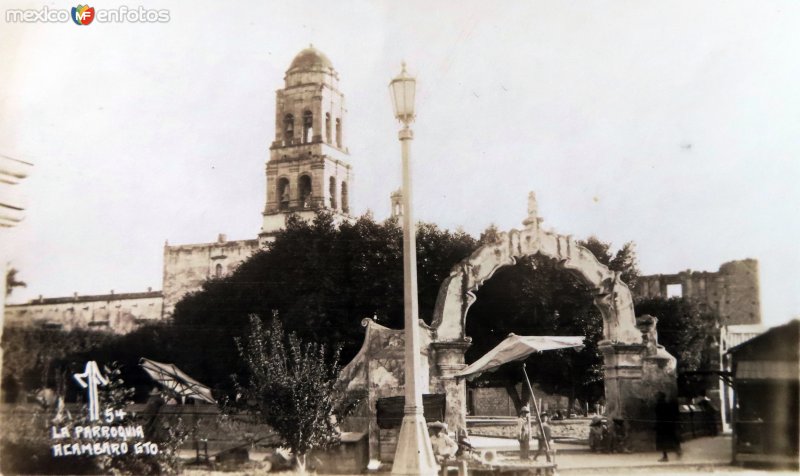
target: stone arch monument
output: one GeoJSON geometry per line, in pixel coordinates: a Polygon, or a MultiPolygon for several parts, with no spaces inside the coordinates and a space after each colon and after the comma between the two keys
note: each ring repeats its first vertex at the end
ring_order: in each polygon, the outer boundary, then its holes
{"type": "Polygon", "coordinates": [[[610,270],[596,259],[592,252],[581,246],[569,235],[560,235],[542,228],[535,195],[532,191],[528,199],[528,217],[523,221],[524,229],[500,233],[495,242],[482,246],[469,257],[455,266],[440,288],[431,324],[432,340],[430,349],[430,391],[447,394],[447,421],[453,427],[466,424],[466,388],[464,380],[455,378],[454,374],[465,367],[464,354],[472,339],[464,333],[468,309],[476,299],[475,291],[501,267],[514,264],[517,259],[538,253],[559,261],[561,266],[595,290],[594,303],[601,312],[604,323],[603,340],[598,344],[604,358],[605,395],[608,414],[613,419],[624,423],[634,447],[651,445],[652,438],[637,438],[636,433],[652,433],[653,409],[659,390],[673,397],[676,393],[675,359],[657,344],[656,319],[650,316],[635,317],[631,292],[618,273],[610,270]]]}

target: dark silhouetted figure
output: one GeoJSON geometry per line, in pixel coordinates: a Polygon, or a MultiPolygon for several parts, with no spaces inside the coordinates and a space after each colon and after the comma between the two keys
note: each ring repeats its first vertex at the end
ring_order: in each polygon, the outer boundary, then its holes
{"type": "Polygon", "coordinates": [[[657,401],[655,410],[656,414],[656,448],[664,454],[659,461],[664,462],[668,461],[668,452],[675,452],[679,458],[682,454],[678,432],[678,426],[679,414],[677,402],[673,400],[668,401],[664,392],[658,392],[657,401]]]}

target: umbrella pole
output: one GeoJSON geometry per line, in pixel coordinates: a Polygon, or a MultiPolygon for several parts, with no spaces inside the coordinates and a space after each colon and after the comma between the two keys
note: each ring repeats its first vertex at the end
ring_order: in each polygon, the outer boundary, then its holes
{"type": "MultiPolygon", "coordinates": [[[[533,402],[539,428],[540,432],[545,443],[545,448],[547,453],[550,454],[550,443],[548,439],[545,434],[542,421],[540,412],[537,400],[533,392],[531,384],[527,374],[526,365],[523,361],[522,367],[523,373],[530,393],[531,399],[533,402]]],[[[553,460],[555,463],[555,455],[553,455],[553,460]]]]}

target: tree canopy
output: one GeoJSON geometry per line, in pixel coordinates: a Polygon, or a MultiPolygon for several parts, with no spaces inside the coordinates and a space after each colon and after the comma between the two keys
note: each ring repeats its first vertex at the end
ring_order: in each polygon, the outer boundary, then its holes
{"type": "Polygon", "coordinates": [[[702,369],[708,369],[710,361],[716,358],[716,353],[710,352],[718,334],[719,316],[717,312],[689,299],[677,297],[667,299],[661,298],[654,298],[641,300],[635,303],[636,316],[647,314],[654,316],[658,319],[656,330],[658,334],[658,342],[677,359],[678,372],[694,371],[702,369]]]}
{"type": "MultiPolygon", "coordinates": [[[[278,315],[285,329],[306,341],[324,344],[331,348],[342,345],[342,360],[348,362],[361,346],[364,334],[360,321],[369,316],[381,324],[395,328],[403,327],[402,229],[394,219],[380,223],[367,216],[337,226],[329,214],[322,212],[309,222],[290,215],[285,229],[278,233],[274,242],[245,261],[230,276],[206,281],[201,291],[188,295],[177,304],[173,319],[173,328],[187,331],[177,351],[185,353],[186,371],[191,375],[204,376],[214,382],[229,381],[231,372],[244,370],[233,347],[234,338],[243,336],[249,324],[249,315],[254,314],[264,319],[278,315]]],[[[476,240],[465,233],[443,230],[432,224],[420,223],[417,228],[418,278],[420,316],[430,322],[439,286],[454,264],[466,257],[478,246],[476,240]]]]}

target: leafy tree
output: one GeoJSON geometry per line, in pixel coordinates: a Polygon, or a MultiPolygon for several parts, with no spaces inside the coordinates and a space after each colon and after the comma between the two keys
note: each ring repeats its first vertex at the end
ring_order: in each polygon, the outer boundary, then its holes
{"type": "Polygon", "coordinates": [[[622,281],[626,283],[632,291],[635,287],[640,273],[638,269],[634,242],[627,242],[612,256],[609,243],[602,242],[596,236],[590,236],[588,239],[578,242],[583,246],[591,251],[599,261],[613,271],[620,271],[622,281]]]}
{"type": "MultiPolygon", "coordinates": [[[[3,369],[4,381],[4,390],[10,386],[16,388],[18,398],[20,392],[29,393],[44,387],[56,388],[63,387],[65,367],[64,362],[84,353],[102,348],[115,339],[111,335],[83,329],[75,329],[68,331],[35,327],[8,327],[3,334],[2,343],[4,350],[3,369]]],[[[10,398],[14,395],[5,395],[5,398],[10,398]]]]}
{"type": "Polygon", "coordinates": [[[27,284],[17,278],[18,271],[16,268],[10,267],[6,273],[6,288],[5,292],[6,297],[10,296],[14,288],[19,287],[27,287],[27,284]]]}
{"type": "Polygon", "coordinates": [[[682,372],[711,369],[711,361],[717,357],[713,347],[718,333],[719,316],[717,312],[694,301],[686,298],[650,298],[635,302],[635,310],[637,315],[649,314],[655,316],[658,320],[656,327],[659,344],[663,345],[668,352],[676,357],[678,371],[682,372]]]}
{"type": "Polygon", "coordinates": [[[651,314],[658,319],[657,328],[658,342],[677,359],[678,380],[679,394],[686,396],[697,396],[706,395],[708,391],[718,386],[717,376],[695,372],[719,369],[719,361],[717,337],[720,318],[716,311],[689,298],[650,298],[634,302],[637,315],[651,314]]]}
{"type": "MultiPolygon", "coordinates": [[[[429,324],[442,282],[448,277],[453,266],[471,254],[478,246],[476,240],[461,229],[453,233],[441,229],[435,224],[420,223],[417,228],[417,261],[419,302],[420,314],[429,324]]],[[[403,324],[398,324],[399,329],[403,324]]]]}
{"type": "Polygon", "coordinates": [[[261,421],[274,429],[295,456],[300,472],[306,472],[306,456],[313,450],[327,448],[339,442],[339,432],[336,426],[336,411],[345,394],[337,390],[337,379],[339,371],[339,351],[335,350],[332,356],[327,355],[326,346],[315,343],[304,343],[295,333],[285,334],[280,319],[273,318],[269,330],[265,329],[257,316],[250,315],[250,331],[244,340],[237,340],[238,350],[249,371],[249,381],[240,387],[244,399],[261,421]]]}
{"type": "Polygon", "coordinates": [[[610,260],[608,267],[612,270],[621,272],[621,278],[632,291],[636,286],[640,273],[637,264],[635,245],[633,242],[626,242],[615,254],[614,258],[610,260]]]}
{"type": "MultiPolygon", "coordinates": [[[[265,316],[278,315],[287,331],[296,333],[302,339],[327,345],[331,349],[341,344],[343,361],[350,361],[363,343],[362,319],[369,316],[387,327],[401,328],[403,324],[402,230],[394,219],[379,224],[368,216],[336,226],[330,214],[321,212],[310,222],[289,216],[286,227],[266,250],[260,251],[244,262],[229,276],[206,282],[201,291],[187,296],[177,304],[173,319],[173,327],[182,337],[180,346],[173,346],[175,356],[171,360],[199,380],[220,386],[219,390],[230,391],[230,374],[244,372],[233,344],[235,338],[245,336],[250,313],[265,316]]],[[[429,224],[419,224],[417,242],[420,315],[430,320],[440,284],[453,265],[471,253],[476,247],[475,240],[461,231],[454,233],[429,224]]]]}
{"type": "Polygon", "coordinates": [[[483,245],[496,242],[499,238],[500,231],[494,223],[491,223],[481,234],[478,241],[480,245],[483,245]]]}

